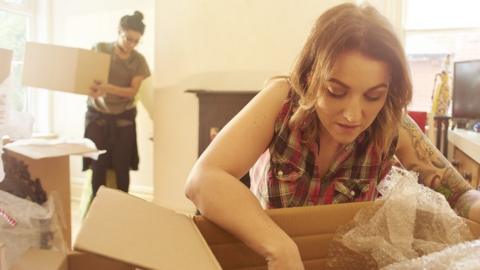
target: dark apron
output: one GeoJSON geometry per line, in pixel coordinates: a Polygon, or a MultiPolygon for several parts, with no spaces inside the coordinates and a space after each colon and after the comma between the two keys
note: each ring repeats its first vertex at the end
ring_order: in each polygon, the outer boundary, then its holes
{"type": "Polygon", "coordinates": [[[91,139],[99,150],[106,150],[107,152],[99,156],[98,160],[94,160],[90,158],[83,158],[83,170],[92,169],[92,193],[94,197],[98,189],[101,185],[105,185],[106,179],[106,173],[108,169],[114,170],[117,182],[117,187],[123,191],[128,192],[129,184],[129,169],[138,170],[139,159],[136,135],[136,127],[135,118],[137,113],[136,108],[131,109],[120,114],[112,115],[102,113],[88,106],[85,121],[85,132],[84,137],[91,139]]]}

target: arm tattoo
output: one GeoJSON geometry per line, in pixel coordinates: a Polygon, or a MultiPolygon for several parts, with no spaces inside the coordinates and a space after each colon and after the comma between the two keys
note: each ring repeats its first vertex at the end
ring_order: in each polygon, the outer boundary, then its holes
{"type": "Polygon", "coordinates": [[[455,206],[460,196],[472,188],[469,183],[465,180],[463,178],[456,170],[449,166],[444,173],[441,181],[441,185],[437,188],[435,190],[445,195],[445,196],[451,205],[455,206]]]}
{"type": "Polygon", "coordinates": [[[421,161],[425,162],[429,162],[437,168],[442,169],[447,167],[447,161],[441,156],[435,155],[436,150],[433,146],[428,139],[424,138],[425,135],[421,133],[415,123],[408,117],[403,117],[402,124],[411,139],[412,145],[414,147],[416,156],[421,161]]]}
{"type": "MultiPolygon", "coordinates": [[[[468,212],[473,202],[472,196],[462,196],[466,191],[473,189],[470,185],[449,163],[445,157],[439,153],[425,136],[418,128],[409,117],[403,117],[402,126],[406,131],[409,136],[418,161],[410,163],[406,168],[415,171],[419,173],[419,182],[428,187],[444,195],[452,207],[454,207],[462,215],[468,212]]],[[[480,199],[479,195],[473,199],[480,199]]]]}
{"type": "Polygon", "coordinates": [[[455,206],[455,210],[458,214],[459,215],[466,218],[470,218],[469,213],[471,208],[474,203],[480,200],[480,192],[472,190],[471,191],[465,192],[458,200],[455,206]]]}

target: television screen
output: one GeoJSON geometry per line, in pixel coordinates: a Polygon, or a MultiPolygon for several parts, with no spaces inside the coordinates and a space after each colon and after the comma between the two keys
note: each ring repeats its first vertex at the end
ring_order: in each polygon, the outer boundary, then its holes
{"type": "Polygon", "coordinates": [[[452,112],[452,117],[455,118],[476,119],[480,119],[480,60],[469,61],[455,62],[454,66],[453,83],[452,112]]]}

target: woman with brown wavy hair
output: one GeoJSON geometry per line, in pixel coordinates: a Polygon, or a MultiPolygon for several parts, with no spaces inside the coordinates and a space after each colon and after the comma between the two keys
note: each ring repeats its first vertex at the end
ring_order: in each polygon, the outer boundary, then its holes
{"type": "Polygon", "coordinates": [[[406,169],[417,171],[423,184],[443,193],[454,208],[462,215],[480,221],[478,195],[434,147],[406,114],[406,107],[412,96],[412,87],[404,51],[390,24],[373,7],[342,4],[329,10],[319,17],[304,47],[290,76],[273,78],[266,86],[217,136],[195,164],[189,176],[186,194],[206,217],[239,238],[255,251],[267,259],[269,269],[303,269],[297,245],[264,213],[263,209],[374,200],[377,195],[376,186],[390,170],[395,155],[406,169]],[[237,180],[250,169],[251,185],[250,191],[237,180]]]}

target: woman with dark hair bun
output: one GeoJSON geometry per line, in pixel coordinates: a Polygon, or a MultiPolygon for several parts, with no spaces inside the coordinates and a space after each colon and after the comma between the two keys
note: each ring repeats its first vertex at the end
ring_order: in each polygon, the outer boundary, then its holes
{"type": "Polygon", "coordinates": [[[135,11],[133,15],[126,15],[121,18],[119,27],[122,29],[135,31],[138,32],[143,35],[144,33],[145,26],[143,22],[142,23],[143,18],[143,14],[139,11],[135,11]]]}
{"type": "Polygon", "coordinates": [[[135,122],[136,112],[136,96],[143,80],[150,76],[150,70],[144,56],[135,50],[145,31],[145,25],[143,21],[143,14],[137,10],[133,15],[125,15],[120,19],[118,31],[118,39],[113,42],[101,42],[94,45],[93,50],[109,54],[111,58],[108,82],[97,81],[93,82],[87,104],[87,110],[85,122],[85,137],[94,141],[98,149],[107,150],[105,154],[101,155],[97,161],[84,157],[83,170],[92,169],[92,193],[94,198],[100,186],[106,184],[106,179],[111,177],[115,179],[116,187],[123,191],[128,192],[130,179],[129,174],[130,169],[137,170],[139,161],[136,137],[136,126],[135,122]]]}

